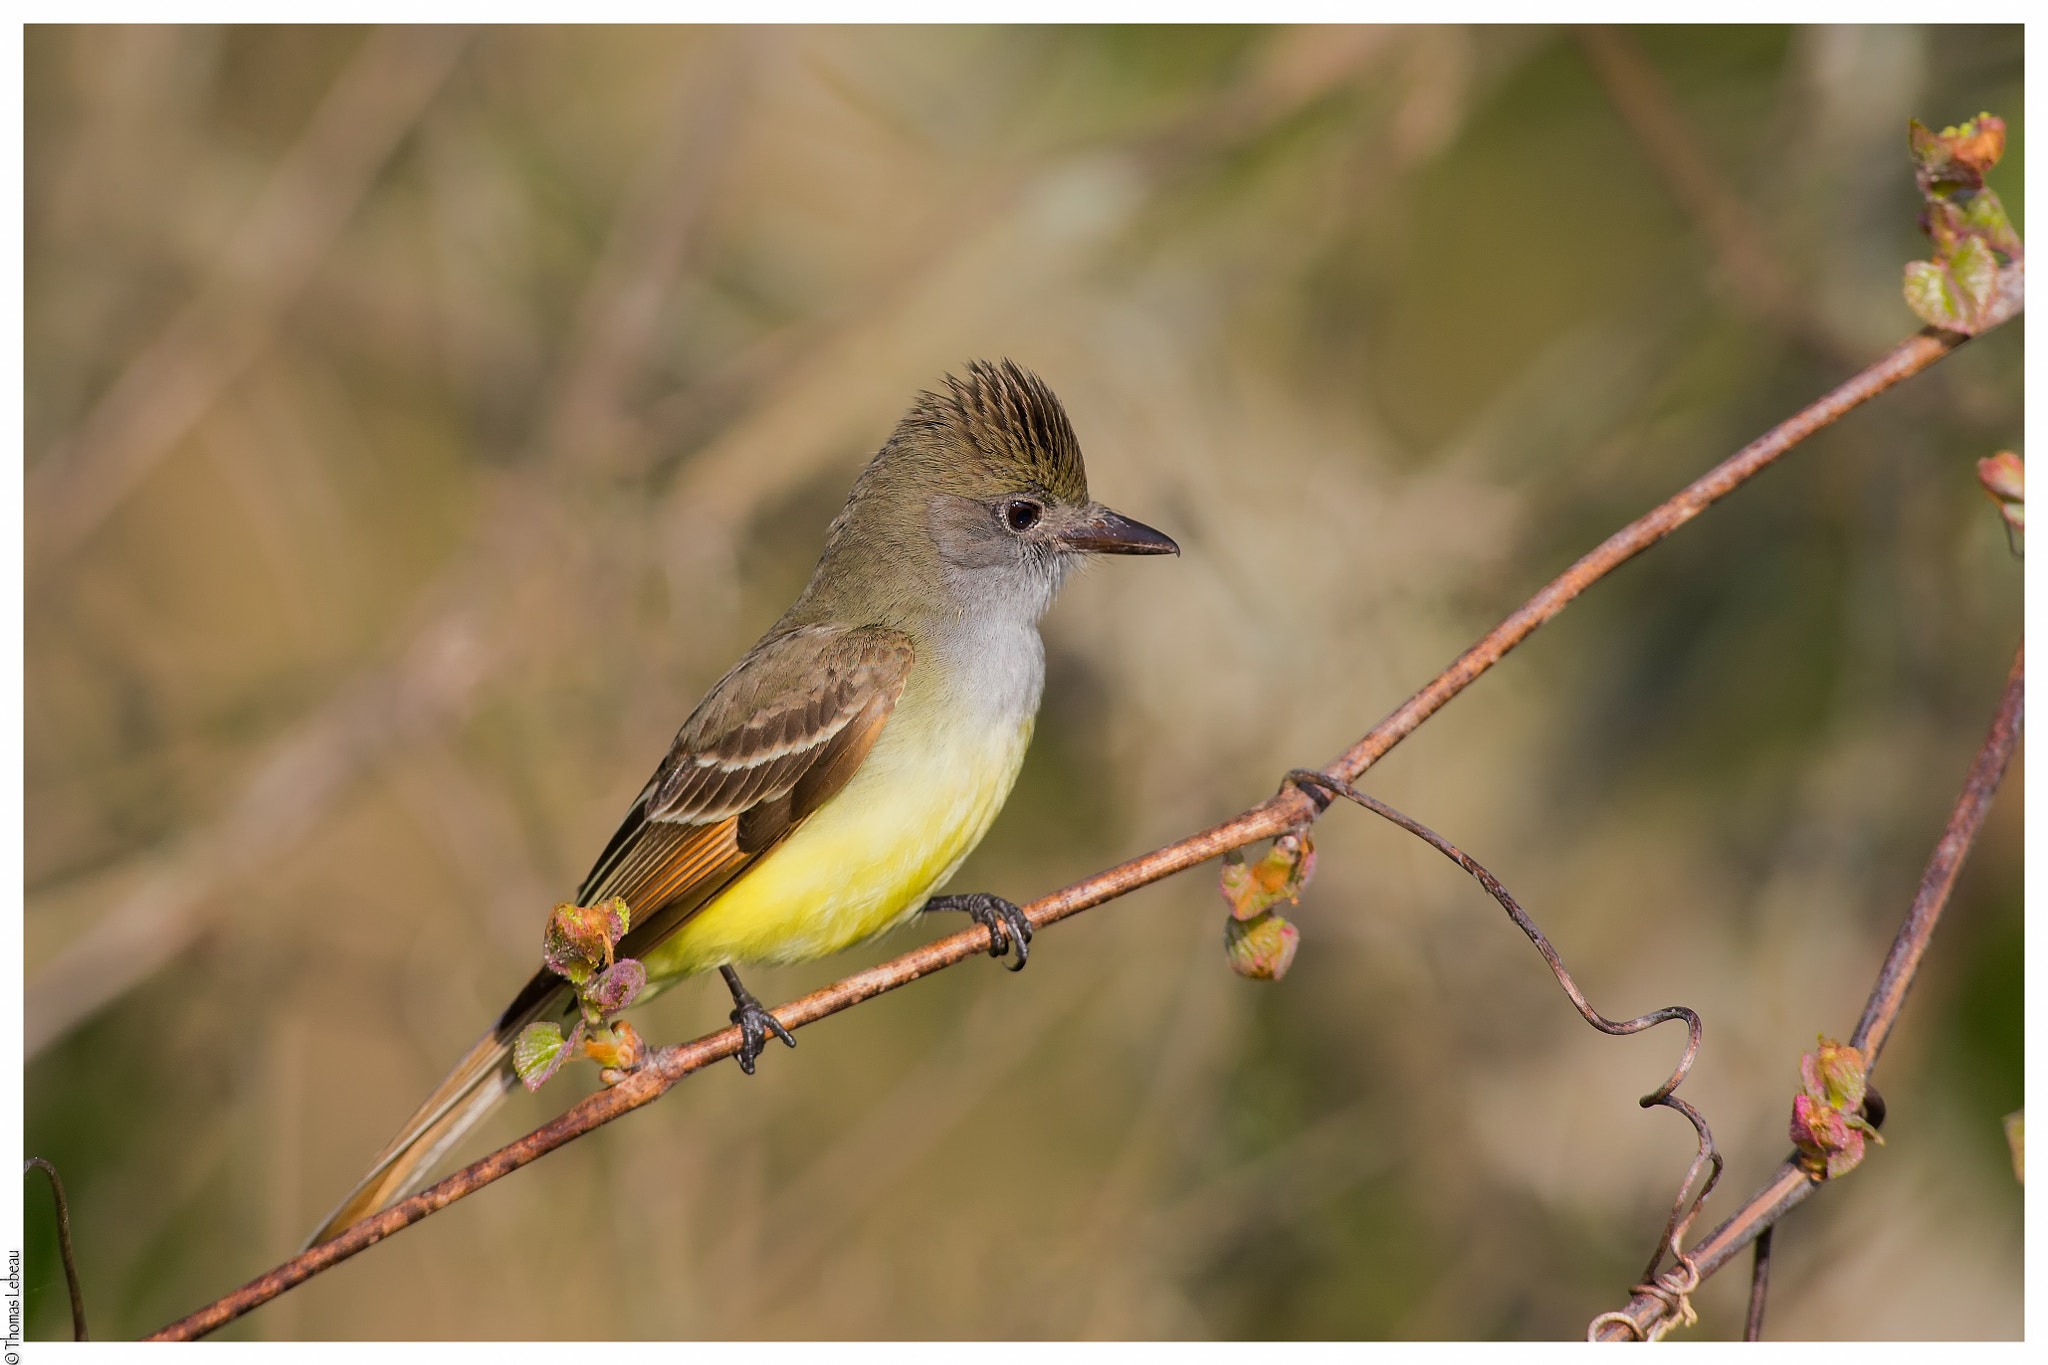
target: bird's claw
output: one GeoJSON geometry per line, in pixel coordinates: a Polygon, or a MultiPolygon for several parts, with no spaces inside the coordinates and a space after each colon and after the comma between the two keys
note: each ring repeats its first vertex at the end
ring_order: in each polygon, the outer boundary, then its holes
{"type": "Polygon", "coordinates": [[[729,966],[722,966],[720,970],[736,1005],[728,1018],[740,1027],[743,1042],[735,1058],[746,1075],[754,1075],[756,1063],[771,1033],[789,1047],[794,1048],[797,1044],[788,1029],[744,987],[729,966]]]}
{"type": "Polygon", "coordinates": [[[1016,904],[989,893],[972,893],[964,895],[936,898],[926,904],[926,911],[958,911],[966,913],[974,922],[988,929],[991,936],[990,956],[1001,959],[1015,947],[1014,959],[1008,964],[1009,971],[1019,971],[1027,964],[1033,932],[1032,923],[1016,904]]]}
{"type": "Polygon", "coordinates": [[[765,1048],[770,1032],[790,1047],[796,1046],[794,1038],[772,1013],[754,1001],[748,1001],[732,1011],[729,1017],[741,1027],[742,1043],[737,1059],[743,1073],[753,1075],[757,1058],[765,1048]]]}

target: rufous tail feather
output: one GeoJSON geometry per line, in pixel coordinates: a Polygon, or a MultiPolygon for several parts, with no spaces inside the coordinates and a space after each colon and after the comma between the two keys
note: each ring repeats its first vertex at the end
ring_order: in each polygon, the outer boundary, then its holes
{"type": "Polygon", "coordinates": [[[437,1161],[475,1125],[492,1112],[518,1082],[512,1063],[513,1043],[525,1025],[560,1012],[568,1000],[564,982],[545,971],[531,983],[492,1029],[482,1036],[378,1156],[367,1173],[301,1249],[306,1249],[334,1238],[351,1225],[401,1199],[425,1183],[437,1161]]]}

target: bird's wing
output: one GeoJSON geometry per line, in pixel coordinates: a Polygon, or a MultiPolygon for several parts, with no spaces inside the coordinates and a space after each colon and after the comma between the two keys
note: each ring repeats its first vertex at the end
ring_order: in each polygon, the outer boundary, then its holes
{"type": "MultiPolygon", "coordinates": [[[[631,930],[618,946],[620,956],[641,957],[671,934],[848,782],[872,749],[901,694],[915,655],[908,636],[882,627],[808,626],[770,636],[748,653],[699,704],[577,894],[580,905],[622,896],[630,908],[631,930]]],[[[563,979],[543,967],[411,1118],[313,1240],[322,1241],[415,1188],[437,1159],[512,1088],[511,1044],[529,1022],[564,1014],[571,1002],[563,979]]]]}
{"type": "MultiPolygon", "coordinates": [[[[627,901],[632,928],[617,948],[621,956],[640,957],[656,947],[847,783],[874,745],[902,692],[915,656],[909,637],[888,628],[815,625],[774,634],[756,645],[700,702],[578,891],[577,903],[591,906],[615,896],[627,901]]],[[[561,987],[560,978],[543,968],[503,1013],[497,1031],[509,1037],[537,1017],[535,1007],[561,987]]]]}
{"type": "Polygon", "coordinates": [[[621,896],[631,908],[632,930],[619,948],[627,957],[644,954],[670,935],[745,868],[769,851],[848,782],[873,747],[903,690],[915,653],[907,636],[882,627],[811,626],[772,636],[757,646],[717,684],[684,725],[664,760],[578,892],[581,905],[621,896]]]}

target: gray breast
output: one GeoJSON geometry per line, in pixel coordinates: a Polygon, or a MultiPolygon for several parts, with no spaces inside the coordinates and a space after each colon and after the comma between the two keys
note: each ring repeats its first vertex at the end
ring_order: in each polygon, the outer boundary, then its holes
{"type": "Polygon", "coordinates": [[[1036,713],[1042,694],[1045,652],[1035,622],[986,618],[960,622],[933,642],[956,691],[955,704],[972,713],[977,724],[1013,728],[1036,713]]]}

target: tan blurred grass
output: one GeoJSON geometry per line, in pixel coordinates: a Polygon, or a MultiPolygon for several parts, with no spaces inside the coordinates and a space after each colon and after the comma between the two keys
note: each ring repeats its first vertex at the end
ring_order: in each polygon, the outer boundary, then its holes
{"type": "MultiPolygon", "coordinates": [[[[105,509],[31,562],[27,610],[28,1137],[69,1175],[102,1335],[146,1331],[285,1255],[528,967],[541,914],[585,865],[689,705],[799,587],[845,486],[913,392],[971,355],[1010,355],[1045,374],[1069,404],[1100,495],[1180,537],[1184,560],[1077,582],[1048,621],[1048,711],[1018,795],[958,884],[1026,896],[1236,808],[1346,743],[1569,556],[1839,376],[1729,308],[1704,253],[1568,41],[1540,30],[481,30],[419,97],[359,77],[395,40],[326,30],[32,30],[29,43],[28,418],[30,536],[73,478],[105,509]],[[189,358],[179,320],[231,277],[286,168],[320,155],[321,113],[354,87],[411,112],[325,244],[221,327],[251,350],[137,472],[101,482],[73,454],[151,354],[189,358]]],[[[1616,1044],[1582,1031],[1514,932],[1433,853],[1336,813],[1293,976],[1276,988],[1228,977],[1207,881],[1186,878],[1049,934],[1022,979],[966,969],[838,1019],[744,1084],[731,1067],[281,1300],[234,1329],[246,1336],[1510,1336],[1572,1333],[1627,1287],[1690,1139],[1632,1102],[1667,1067],[1668,1039],[1616,1044]],[[536,1273],[593,1258],[618,1268],[620,1308],[603,1321],[534,1290],[536,1273]]],[[[1994,699],[2017,623],[2018,578],[1963,458],[2017,439],[2018,336],[1990,338],[1601,589],[1376,771],[1376,790],[1470,847],[1518,890],[1610,1014],[1683,1000],[1709,1021],[1694,1095],[1733,1157],[1732,1194],[1778,1159],[1795,1055],[1817,1028],[1846,1029],[1994,699]]],[[[2019,1049],[1969,1009],[2018,935],[2018,774],[1880,1080],[1896,1115],[1882,1160],[1784,1235],[1773,1335],[2016,1335],[2018,1215],[1994,1125],[2019,1049]]],[[[1652,42],[1649,53],[1849,347],[1909,330],[1895,278],[1914,241],[1899,124],[1995,108],[2023,135],[2016,37],[2004,31],[1711,31],[1652,42]]],[[[647,1011],[653,1037],[692,1035],[723,1019],[712,995],[686,988],[647,1011]]],[[[854,955],[755,981],[766,999],[843,972],[854,955]]],[[[1714,1285],[1704,1331],[1727,1335],[1740,1286],[1714,1285]]],[[[494,1125],[506,1137],[564,1102],[546,1095],[494,1125]]]]}

